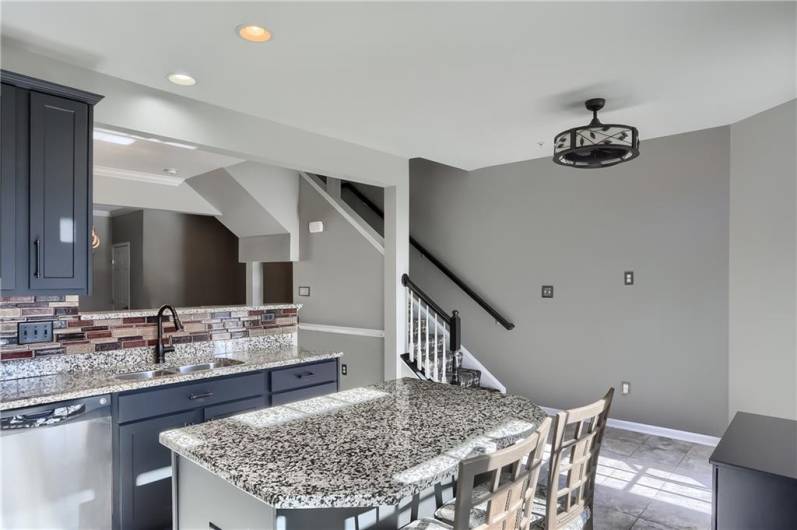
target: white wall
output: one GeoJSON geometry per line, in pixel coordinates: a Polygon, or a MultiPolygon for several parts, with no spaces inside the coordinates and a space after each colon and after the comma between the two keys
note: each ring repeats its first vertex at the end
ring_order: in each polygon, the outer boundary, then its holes
{"type": "Polygon", "coordinates": [[[290,257],[280,261],[297,261],[299,257],[299,222],[298,209],[300,176],[296,171],[283,168],[250,162],[243,162],[226,168],[227,173],[251,195],[284,229],[290,236],[290,257]]]}
{"type": "Polygon", "coordinates": [[[795,100],[731,125],[730,201],[730,277],[729,394],[730,416],[739,410],[797,419],[797,257],[797,104],[795,100]]]}
{"type": "Polygon", "coordinates": [[[96,204],[101,204],[139,208],[168,210],[201,215],[219,215],[220,211],[213,206],[185,182],[175,186],[114,178],[104,176],[100,173],[95,173],[93,183],[93,199],[96,204]]]}
{"type": "Polygon", "coordinates": [[[406,182],[408,168],[406,159],[326,136],[313,133],[158,90],[55,60],[23,49],[4,40],[1,59],[4,69],[97,93],[106,96],[95,108],[95,123],[195,144],[213,152],[282,167],[335,176],[349,180],[384,185],[406,182]]]}

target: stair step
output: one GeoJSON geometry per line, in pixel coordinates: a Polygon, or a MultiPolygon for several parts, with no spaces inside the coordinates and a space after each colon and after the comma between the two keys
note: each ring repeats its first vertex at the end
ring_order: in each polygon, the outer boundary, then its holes
{"type": "MultiPolygon", "coordinates": [[[[460,368],[458,370],[459,387],[472,387],[479,388],[481,379],[481,371],[476,369],[460,368]]],[[[431,375],[427,376],[423,368],[418,368],[415,363],[410,361],[409,354],[404,354],[400,357],[417,373],[427,379],[431,379],[431,375]]],[[[446,362],[446,382],[453,385],[453,356],[447,355],[446,362]]],[[[438,364],[442,364],[442,359],[438,357],[438,364]]],[[[442,373],[439,365],[438,367],[438,374],[442,373]]],[[[431,371],[433,372],[433,366],[431,371]]]]}

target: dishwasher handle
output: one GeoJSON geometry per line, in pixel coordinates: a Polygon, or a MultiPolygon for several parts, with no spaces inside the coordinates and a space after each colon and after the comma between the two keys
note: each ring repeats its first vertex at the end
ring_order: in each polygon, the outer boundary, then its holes
{"type": "Polygon", "coordinates": [[[22,429],[26,429],[58,425],[79,419],[91,412],[102,409],[109,409],[109,400],[107,396],[92,398],[70,402],[62,403],[47,407],[38,407],[22,410],[13,411],[0,417],[0,431],[8,431],[22,429]]]}

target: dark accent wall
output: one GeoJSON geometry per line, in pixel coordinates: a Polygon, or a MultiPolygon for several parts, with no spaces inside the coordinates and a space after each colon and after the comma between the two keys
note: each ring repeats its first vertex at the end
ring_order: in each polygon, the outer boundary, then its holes
{"type": "Polygon", "coordinates": [[[272,263],[263,263],[264,293],[264,303],[293,303],[293,262],[274,262],[272,263]]]}
{"type": "Polygon", "coordinates": [[[143,222],[144,210],[139,210],[126,214],[112,217],[111,224],[111,240],[107,243],[111,245],[117,243],[130,242],[130,308],[148,308],[144,287],[144,241],[143,222]]]}
{"type": "Polygon", "coordinates": [[[144,282],[143,305],[138,307],[157,307],[166,303],[182,306],[245,304],[245,264],[238,262],[238,238],[214,217],[187,214],[158,210],[145,210],[143,214],[144,238],[144,282]]]}
{"type": "Polygon", "coordinates": [[[85,311],[93,311],[106,310],[112,307],[112,239],[111,228],[112,218],[108,216],[93,216],[94,228],[101,241],[99,248],[91,250],[91,258],[93,262],[93,269],[91,281],[92,285],[92,295],[80,297],[80,310],[85,311]]]}

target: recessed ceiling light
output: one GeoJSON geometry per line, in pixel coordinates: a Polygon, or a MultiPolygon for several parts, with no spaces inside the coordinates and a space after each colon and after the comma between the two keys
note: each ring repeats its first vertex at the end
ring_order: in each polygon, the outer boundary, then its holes
{"type": "Polygon", "coordinates": [[[236,30],[240,38],[250,42],[264,42],[268,41],[272,38],[272,34],[264,27],[255,25],[248,25],[242,24],[237,27],[236,30]]]}
{"type": "Polygon", "coordinates": [[[175,176],[178,174],[178,170],[174,168],[164,168],[163,171],[166,174],[170,176],[175,176]]]}
{"type": "Polygon", "coordinates": [[[102,129],[94,129],[93,134],[93,139],[109,143],[121,145],[130,145],[136,141],[134,138],[114,133],[114,132],[102,129]]]}
{"type": "Polygon", "coordinates": [[[196,79],[191,76],[187,74],[181,73],[173,73],[168,75],[168,80],[173,83],[177,85],[184,86],[192,86],[197,83],[196,79]]]}

